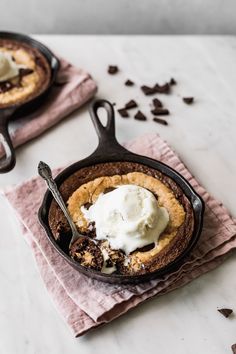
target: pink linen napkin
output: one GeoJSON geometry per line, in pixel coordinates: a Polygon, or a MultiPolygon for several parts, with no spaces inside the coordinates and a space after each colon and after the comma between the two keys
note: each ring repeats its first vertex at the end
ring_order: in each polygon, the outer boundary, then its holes
{"type": "MultiPolygon", "coordinates": [[[[93,97],[97,89],[96,84],[89,74],[82,69],[73,66],[64,59],[60,59],[60,68],[57,75],[56,81],[48,95],[45,101],[39,109],[31,114],[10,122],[9,126],[9,130],[14,147],[19,146],[41,134],[80,107],[86,102],[93,97]]],[[[3,156],[3,149],[0,144],[0,156],[3,156]]]]}
{"type": "MultiPolygon", "coordinates": [[[[5,196],[14,210],[21,224],[23,234],[32,249],[36,262],[45,285],[57,308],[73,332],[75,336],[79,336],[93,328],[110,321],[152,296],[163,294],[186,284],[197,277],[217,267],[236,246],[236,220],[232,218],[224,207],[211,196],[207,192],[204,188],[200,186],[170,147],[157,134],[141,137],[124,145],[130,150],[162,161],[175,169],[183,175],[203,198],[206,206],[203,230],[199,242],[186,262],[175,272],[158,279],[136,285],[112,285],[93,280],[77,272],[53,249],[38,221],[37,214],[46,186],[44,181],[38,177],[32,179],[14,188],[4,192],[5,196]]],[[[59,169],[54,173],[58,174],[59,169]]]]}

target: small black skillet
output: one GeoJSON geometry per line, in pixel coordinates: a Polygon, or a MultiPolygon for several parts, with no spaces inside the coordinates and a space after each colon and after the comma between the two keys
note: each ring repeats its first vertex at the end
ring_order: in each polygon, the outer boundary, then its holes
{"type": "Polygon", "coordinates": [[[0,173],[5,173],[9,171],[14,168],[16,162],[14,149],[9,133],[8,128],[8,124],[11,119],[16,119],[33,112],[35,110],[42,104],[54,83],[56,78],[57,73],[59,68],[59,61],[51,51],[44,45],[36,40],[29,37],[25,35],[17,33],[5,32],[0,32],[0,39],[5,39],[14,40],[20,42],[25,43],[34,48],[40,51],[41,53],[47,60],[51,69],[51,75],[49,83],[45,90],[35,97],[21,104],[17,105],[10,105],[5,108],[0,108],[0,141],[4,147],[5,156],[0,159],[0,173]]]}
{"type": "Polygon", "coordinates": [[[46,192],[38,214],[40,223],[43,227],[50,242],[60,255],[72,266],[80,272],[92,278],[106,282],[123,284],[128,283],[137,283],[147,281],[157,277],[160,277],[178,268],[186,257],[192,250],[199,238],[202,229],[204,208],[204,204],[201,198],[184,178],[177,172],[168,166],[161,162],[153,159],[135,154],[127,150],[118,143],[115,136],[115,123],[113,106],[107,101],[103,100],[98,100],[93,102],[90,108],[90,114],[99,139],[99,143],[97,149],[88,157],[71,165],[62,171],[55,179],[58,187],[68,178],[77,171],[82,168],[91,166],[99,163],[125,161],[126,162],[134,162],[142,164],[157,170],[171,178],[182,190],[190,202],[192,206],[194,217],[194,229],[189,244],[182,254],[166,266],[154,272],[136,276],[113,274],[105,274],[98,271],[89,269],[82,266],[71,258],[63,251],[55,240],[50,228],[48,218],[49,210],[52,200],[52,196],[49,190],[46,192]],[[102,107],[107,113],[107,125],[103,126],[97,114],[98,109],[102,107]]]}

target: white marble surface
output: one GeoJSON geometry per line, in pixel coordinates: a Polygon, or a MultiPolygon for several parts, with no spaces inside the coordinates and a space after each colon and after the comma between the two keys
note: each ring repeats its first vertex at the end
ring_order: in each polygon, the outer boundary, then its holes
{"type": "MultiPolygon", "coordinates": [[[[136,98],[140,103],[144,112],[148,113],[148,99],[140,91],[138,87],[128,88],[123,86],[124,79],[131,78],[139,85],[145,83],[149,84],[174,77],[179,82],[171,96],[163,96],[163,100],[172,113],[168,119],[170,123],[169,127],[160,126],[152,122],[137,122],[132,119],[126,120],[117,117],[117,134],[119,142],[153,131],[160,133],[177,151],[200,182],[229,208],[232,214],[236,217],[236,206],[235,202],[236,188],[235,180],[236,172],[235,154],[236,148],[236,103],[235,94],[236,72],[236,37],[121,37],[37,36],[59,54],[65,56],[75,64],[82,66],[90,72],[98,82],[99,88],[98,96],[106,98],[120,106],[131,98],[136,98]],[[118,64],[121,69],[119,74],[113,77],[107,75],[106,68],[111,63],[118,64]],[[180,101],[183,95],[193,95],[197,102],[192,106],[187,106],[180,101]]],[[[230,345],[236,342],[236,318],[226,319],[217,312],[217,307],[232,307],[236,312],[236,299],[235,256],[231,256],[220,268],[194,281],[187,286],[162,297],[153,299],[117,320],[79,339],[74,339],[55,309],[47,294],[36,268],[28,246],[21,237],[16,223],[4,202],[1,198],[0,209],[1,238],[0,242],[0,353],[6,354],[85,353],[131,353],[194,354],[205,353],[224,354],[231,352],[230,345]]],[[[86,106],[40,137],[17,150],[17,164],[14,170],[6,175],[0,175],[0,187],[20,182],[36,174],[37,163],[41,159],[55,167],[86,156],[95,148],[97,140],[86,106]]]]}

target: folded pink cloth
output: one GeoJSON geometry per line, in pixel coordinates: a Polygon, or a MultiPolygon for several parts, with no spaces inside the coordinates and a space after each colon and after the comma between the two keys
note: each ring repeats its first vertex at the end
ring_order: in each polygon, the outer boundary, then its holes
{"type": "Polygon", "coordinates": [[[54,301],[58,309],[76,336],[80,336],[92,328],[112,320],[147,299],[157,294],[164,294],[189,282],[195,278],[219,265],[236,245],[236,220],[230,217],[226,209],[205,191],[193,177],[177,156],[157,134],[142,137],[126,144],[127,148],[133,151],[162,161],[175,169],[184,176],[202,197],[206,206],[203,230],[200,240],[188,259],[178,271],[155,280],[137,285],[111,285],[93,280],[77,272],[53,249],[38,221],[37,214],[44,193],[46,189],[45,182],[39,177],[30,180],[4,193],[7,199],[14,210],[21,223],[24,236],[32,248],[39,270],[47,289],[54,301]]]}
{"type": "MultiPolygon", "coordinates": [[[[93,97],[97,89],[96,83],[93,80],[88,73],[83,70],[72,65],[63,59],[60,59],[60,68],[54,85],[43,105],[36,111],[31,114],[13,121],[9,125],[9,129],[14,148],[17,147],[41,134],[67,116],[86,102],[93,97]]],[[[3,149],[0,144],[0,157],[3,153],[3,149]]]]}

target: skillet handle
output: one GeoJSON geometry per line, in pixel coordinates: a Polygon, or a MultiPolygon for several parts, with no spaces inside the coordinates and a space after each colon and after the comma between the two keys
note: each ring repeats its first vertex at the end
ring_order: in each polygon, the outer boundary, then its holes
{"type": "Polygon", "coordinates": [[[0,173],[4,173],[8,172],[14,168],[16,161],[14,148],[9,134],[8,127],[8,121],[7,123],[8,118],[6,115],[5,117],[1,117],[0,122],[0,143],[2,143],[3,151],[4,149],[5,156],[1,157],[0,160],[0,173]]]}
{"type": "Polygon", "coordinates": [[[119,152],[127,152],[127,150],[120,145],[117,140],[115,136],[115,117],[113,105],[108,101],[101,99],[93,101],[89,108],[90,115],[95,128],[99,139],[99,143],[96,153],[103,153],[106,155],[110,155],[119,152]],[[107,116],[107,122],[106,127],[102,124],[97,113],[99,108],[105,109],[107,116]]]}

